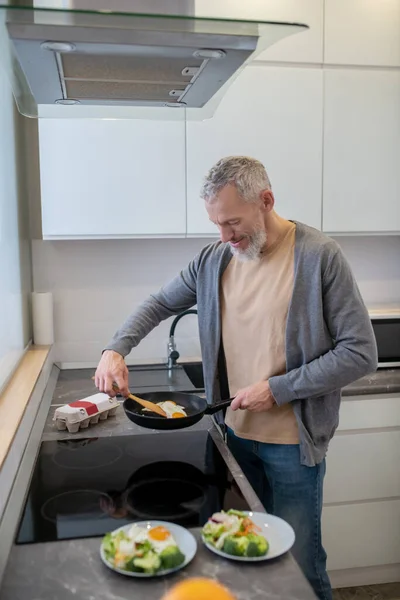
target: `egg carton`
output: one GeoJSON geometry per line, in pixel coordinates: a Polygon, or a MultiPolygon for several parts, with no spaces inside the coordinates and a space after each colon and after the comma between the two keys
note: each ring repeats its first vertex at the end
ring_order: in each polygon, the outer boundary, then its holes
{"type": "Polygon", "coordinates": [[[80,429],[84,429],[101,421],[105,420],[110,416],[115,416],[119,405],[117,398],[110,398],[106,393],[99,393],[65,405],[56,409],[53,419],[55,425],[59,431],[68,430],[69,433],[77,433],[80,429]]]}

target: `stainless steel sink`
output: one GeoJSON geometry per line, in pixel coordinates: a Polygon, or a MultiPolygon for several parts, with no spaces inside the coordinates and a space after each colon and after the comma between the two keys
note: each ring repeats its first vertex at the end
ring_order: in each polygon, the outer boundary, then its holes
{"type": "Polygon", "coordinates": [[[193,385],[197,389],[204,389],[204,380],[203,373],[202,362],[195,362],[191,363],[184,363],[181,365],[184,371],[193,385]]]}

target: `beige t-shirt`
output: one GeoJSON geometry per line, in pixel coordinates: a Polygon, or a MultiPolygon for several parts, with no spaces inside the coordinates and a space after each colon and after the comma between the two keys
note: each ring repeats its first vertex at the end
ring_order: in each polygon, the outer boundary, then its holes
{"type": "MultiPolygon", "coordinates": [[[[267,378],[286,373],[285,333],[288,309],[293,290],[294,264],[295,224],[290,223],[281,236],[268,248],[259,261],[241,262],[234,256],[222,276],[221,289],[222,334],[231,398],[241,389],[267,378]]],[[[255,413],[245,410],[227,411],[226,424],[240,437],[266,443],[297,444],[299,441],[297,423],[290,403],[280,407],[274,405],[269,411],[255,413]]]]}

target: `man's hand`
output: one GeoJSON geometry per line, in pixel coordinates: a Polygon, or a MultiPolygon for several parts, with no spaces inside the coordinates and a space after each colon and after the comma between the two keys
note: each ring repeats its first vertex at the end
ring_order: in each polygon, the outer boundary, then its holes
{"type": "Polygon", "coordinates": [[[129,395],[128,382],[128,371],[123,357],[118,353],[112,350],[108,350],[103,353],[95,374],[95,384],[99,391],[107,393],[110,397],[114,397],[116,393],[112,386],[114,382],[118,385],[120,392],[123,397],[127,397],[129,395]]]}
{"type": "Polygon", "coordinates": [[[231,404],[231,410],[246,409],[252,412],[262,412],[270,410],[276,402],[270,389],[268,381],[262,381],[257,383],[240,390],[239,390],[231,404]]]}

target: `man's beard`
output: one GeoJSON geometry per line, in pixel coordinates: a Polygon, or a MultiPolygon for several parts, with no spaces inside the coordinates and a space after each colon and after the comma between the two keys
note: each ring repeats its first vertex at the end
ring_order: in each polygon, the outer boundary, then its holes
{"type": "Polygon", "coordinates": [[[231,250],[234,256],[238,258],[242,262],[257,260],[261,258],[262,251],[267,242],[267,233],[263,230],[259,230],[248,236],[245,236],[249,241],[247,249],[242,250],[242,249],[231,246],[231,250]]]}

